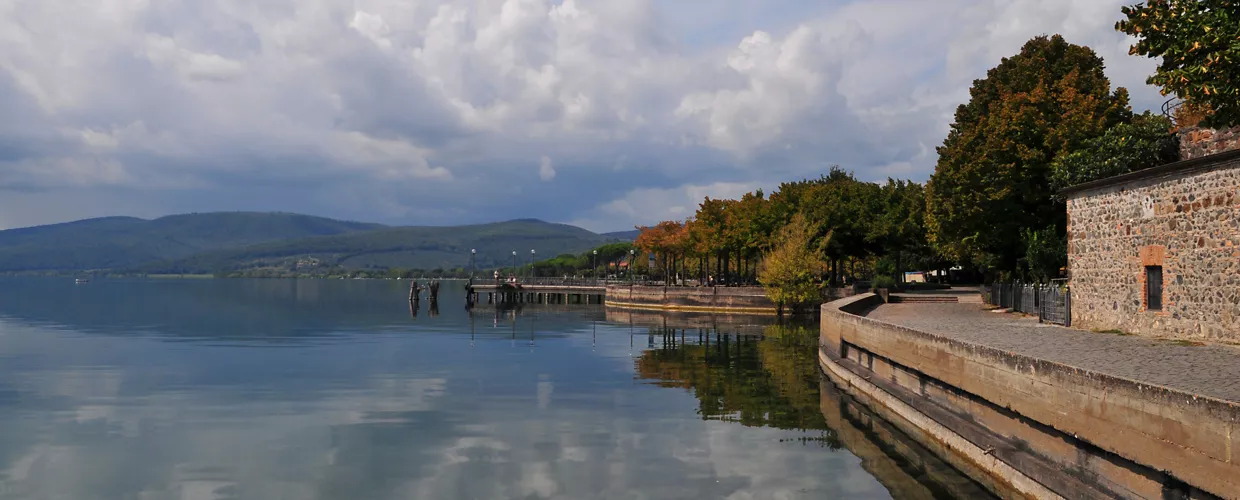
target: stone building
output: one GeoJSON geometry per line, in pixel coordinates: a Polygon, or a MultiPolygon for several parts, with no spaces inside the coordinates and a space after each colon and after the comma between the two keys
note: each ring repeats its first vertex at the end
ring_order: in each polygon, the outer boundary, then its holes
{"type": "Polygon", "coordinates": [[[1129,333],[1165,338],[1209,340],[1240,343],[1240,149],[1197,157],[1065,189],[1068,217],[1068,268],[1070,280],[1072,325],[1085,329],[1117,329],[1129,333]]]}
{"type": "Polygon", "coordinates": [[[1219,153],[1231,150],[1240,149],[1240,126],[1227,129],[1218,130],[1206,128],[1192,127],[1180,131],[1180,146],[1181,158],[1186,160],[1219,153]]]}

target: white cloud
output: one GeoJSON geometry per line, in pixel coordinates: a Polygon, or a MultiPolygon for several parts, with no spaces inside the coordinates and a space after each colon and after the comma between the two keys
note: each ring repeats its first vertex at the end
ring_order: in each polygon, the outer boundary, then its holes
{"type": "MultiPolygon", "coordinates": [[[[446,223],[494,219],[495,205],[477,192],[508,193],[504,207],[551,220],[587,210],[604,231],[669,217],[683,218],[698,201],[685,199],[626,207],[628,194],[724,183],[773,186],[839,164],[868,179],[895,173],[922,180],[931,170],[956,106],[968,98],[968,84],[1036,34],[1062,33],[1072,42],[1091,45],[1106,61],[1113,84],[1131,87],[1137,108],[1158,106],[1158,92],[1142,84],[1154,62],[1125,55],[1128,41],[1111,28],[1124,0],[896,0],[764,3],[747,0],[667,4],[650,0],[321,0],[85,1],[0,0],[0,145],[0,190],[44,189],[47,208],[5,218],[6,225],[45,222],[41,213],[68,213],[51,205],[73,190],[79,216],[117,214],[119,200],[140,193],[146,200],[137,215],[238,208],[227,194],[256,185],[269,186],[258,209],[314,211],[319,214],[389,222],[446,223]],[[543,156],[537,180],[511,159],[543,156]],[[615,203],[599,205],[598,197],[564,194],[573,189],[600,189],[615,203]],[[306,196],[307,186],[330,186],[333,194],[306,196]],[[131,186],[129,195],[83,192],[131,186]],[[574,168],[557,172],[550,159],[574,168]]],[[[35,197],[0,196],[0,214],[39,204],[35,197]]]]}
{"type": "Polygon", "coordinates": [[[557,173],[550,158],[544,155],[540,158],[539,176],[542,181],[549,181],[554,179],[557,173]]]}
{"type": "Polygon", "coordinates": [[[630,229],[634,224],[624,225],[629,221],[649,221],[643,224],[650,225],[665,220],[677,220],[682,221],[693,215],[704,198],[722,199],[737,198],[764,186],[756,183],[738,183],[720,182],[703,185],[685,185],[673,188],[647,188],[637,189],[624,193],[621,197],[601,203],[589,210],[587,215],[569,223],[584,227],[630,229]]]}
{"type": "Polygon", "coordinates": [[[390,31],[389,27],[381,16],[367,13],[363,11],[357,11],[348,26],[352,28],[368,38],[377,45],[383,48],[391,48],[391,41],[386,38],[390,31]]]}

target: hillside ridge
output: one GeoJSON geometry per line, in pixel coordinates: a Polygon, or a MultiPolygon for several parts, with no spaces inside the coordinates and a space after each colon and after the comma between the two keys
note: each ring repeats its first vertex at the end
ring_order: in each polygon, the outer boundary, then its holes
{"type": "Polygon", "coordinates": [[[474,264],[480,267],[509,263],[515,250],[519,255],[518,263],[527,262],[533,249],[539,257],[584,251],[608,242],[624,240],[622,236],[600,235],[576,226],[529,218],[455,226],[396,226],[340,220],[285,212],[237,212],[180,213],[147,220],[134,217],[103,217],[0,231],[0,273],[41,272],[67,272],[97,270],[133,273],[217,273],[257,267],[281,266],[295,268],[299,262],[348,268],[447,268],[468,266],[472,249],[477,251],[474,264]]]}

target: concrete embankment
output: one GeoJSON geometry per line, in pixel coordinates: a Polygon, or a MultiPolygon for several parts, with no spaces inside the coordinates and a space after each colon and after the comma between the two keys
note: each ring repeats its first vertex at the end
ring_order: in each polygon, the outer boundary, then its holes
{"type": "Polygon", "coordinates": [[[766,295],[761,287],[674,287],[631,285],[607,285],[605,303],[609,307],[676,311],[727,312],[749,314],[764,314],[773,315],[778,313],[778,307],[766,295]]]}
{"type": "MultiPolygon", "coordinates": [[[[1240,442],[1240,404],[1223,398],[1098,371],[1094,366],[1078,366],[1014,350],[1000,342],[985,342],[989,337],[930,332],[866,316],[876,308],[907,307],[885,304],[874,294],[865,294],[825,304],[822,309],[820,362],[825,373],[851,394],[863,395],[876,412],[996,493],[1037,498],[1240,498],[1240,442]]],[[[1016,320],[1010,315],[988,313],[995,323],[982,322],[974,328],[995,329],[1016,320]]],[[[1013,331],[1012,335],[1039,335],[1034,321],[1027,331],[1013,331]]],[[[935,312],[925,306],[917,311],[924,323],[935,312]]],[[[1073,349],[1072,342],[1056,339],[1063,349],[1073,349]]],[[[1066,330],[1056,335],[1096,335],[1066,330]]]]}

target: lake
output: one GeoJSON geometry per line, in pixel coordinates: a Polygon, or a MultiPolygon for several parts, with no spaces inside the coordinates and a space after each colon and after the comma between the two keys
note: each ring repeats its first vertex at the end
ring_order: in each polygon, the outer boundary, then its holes
{"type": "Polygon", "coordinates": [[[817,327],[772,324],[773,319],[610,311],[599,305],[526,305],[517,310],[498,310],[485,304],[466,311],[462,282],[445,281],[437,309],[424,300],[412,312],[407,299],[408,281],[332,280],[100,280],[76,285],[72,279],[0,278],[0,499],[199,499],[788,498],[984,498],[983,490],[927,453],[823,378],[816,364],[817,327]]]}

